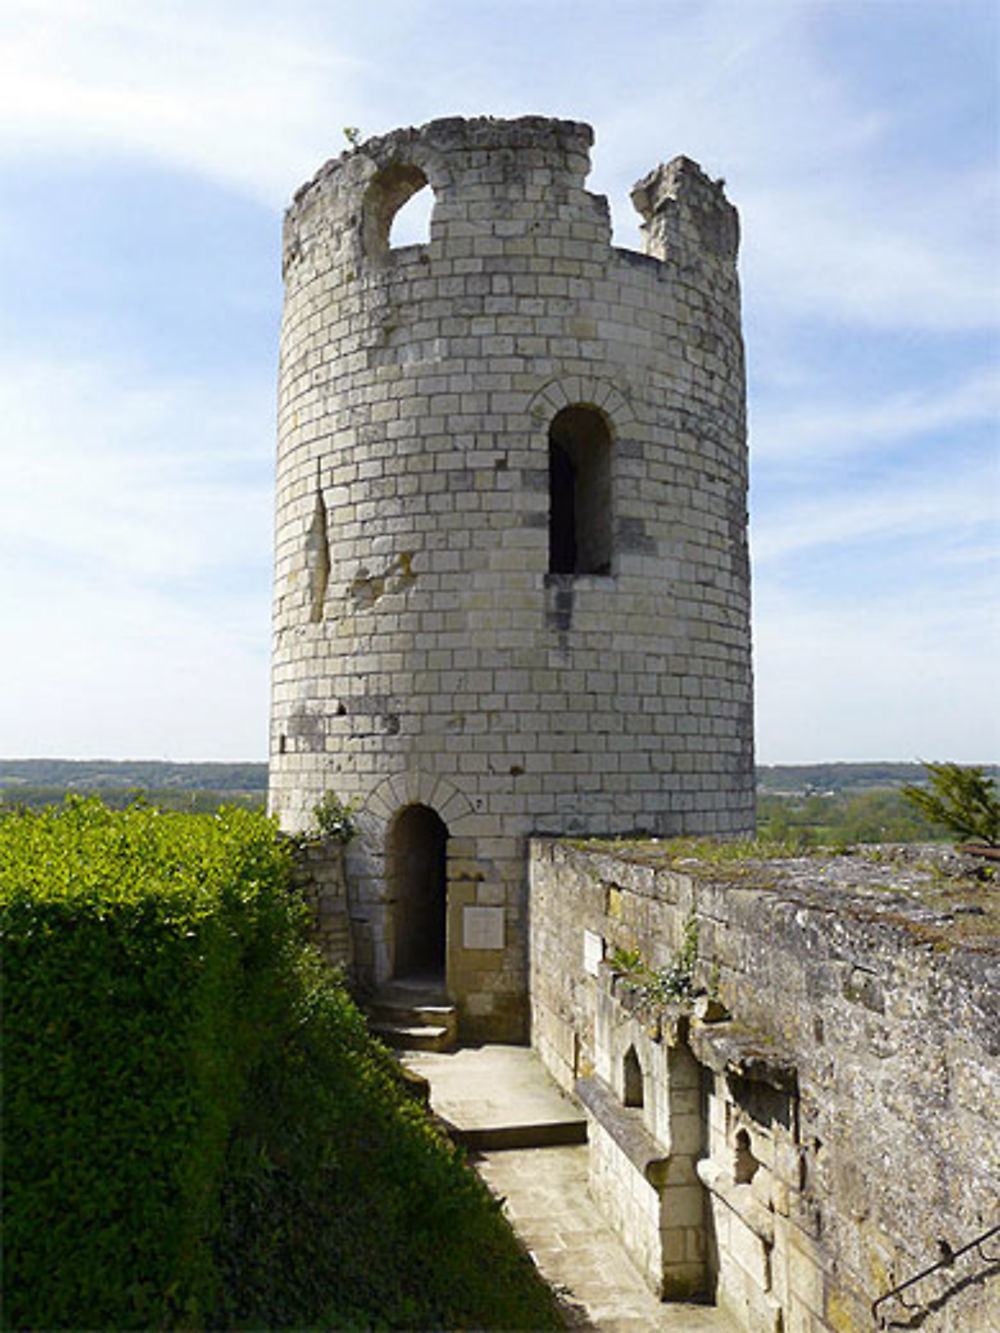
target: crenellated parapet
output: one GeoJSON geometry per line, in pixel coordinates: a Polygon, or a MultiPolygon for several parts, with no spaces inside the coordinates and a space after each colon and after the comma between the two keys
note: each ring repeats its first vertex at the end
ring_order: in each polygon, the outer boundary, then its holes
{"type": "MultiPolygon", "coordinates": [[[[286,218],[284,241],[285,268],[310,254],[314,246],[337,253],[345,263],[377,264],[388,259],[391,219],[415,192],[429,185],[435,198],[430,244],[440,252],[452,242],[488,237],[515,246],[542,217],[558,236],[576,224],[592,224],[609,239],[610,225],[606,201],[584,190],[593,135],[589,126],[577,122],[526,117],[516,120],[446,118],[371,139],[325,165],[310,182],[299,190],[286,218]]],[[[481,253],[497,254],[495,248],[485,247],[481,253]]]]}

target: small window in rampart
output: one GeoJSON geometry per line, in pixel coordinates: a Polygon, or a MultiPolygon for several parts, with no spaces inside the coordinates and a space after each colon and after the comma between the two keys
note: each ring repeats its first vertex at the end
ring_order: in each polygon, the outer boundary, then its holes
{"type": "Polygon", "coordinates": [[[421,169],[413,164],[393,162],[381,170],[370,183],[365,194],[363,208],[363,242],[365,253],[372,258],[384,257],[391,247],[417,243],[428,239],[430,213],[433,206],[433,193],[428,187],[427,177],[421,169]]]}
{"type": "Polygon", "coordinates": [[[549,427],[549,571],[558,574],[610,574],[612,549],[611,437],[604,415],[592,406],[573,405],[560,410],[549,427]]]}
{"type": "Polygon", "coordinates": [[[734,1184],[745,1184],[751,1182],[760,1165],[752,1150],[750,1135],[746,1129],[741,1129],[736,1133],[735,1144],[733,1174],[734,1184]]]}
{"type": "Polygon", "coordinates": [[[643,1108],[644,1104],[644,1083],[641,1065],[634,1046],[630,1045],[623,1059],[623,1104],[627,1107],[643,1108]]]}

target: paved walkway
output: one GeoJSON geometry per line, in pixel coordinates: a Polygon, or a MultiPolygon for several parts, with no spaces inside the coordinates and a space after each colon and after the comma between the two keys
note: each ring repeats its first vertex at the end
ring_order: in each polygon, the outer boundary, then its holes
{"type": "MultiPolygon", "coordinates": [[[[587,1191],[587,1147],[579,1145],[505,1148],[483,1147],[470,1153],[470,1160],[495,1193],[504,1199],[504,1210],[549,1282],[562,1289],[579,1313],[574,1327],[614,1333],[735,1333],[731,1324],[712,1307],[658,1303],[601,1216],[587,1191]]],[[[530,1124],[579,1123],[580,1111],[557,1087],[533,1052],[526,1048],[486,1046],[444,1054],[407,1053],[405,1063],[431,1081],[431,1107],[457,1130],[459,1137],[482,1128],[501,1133],[512,1128],[522,1135],[530,1124]]]]}
{"type": "Polygon", "coordinates": [[[565,1095],[545,1070],[533,1049],[506,1045],[486,1045],[443,1052],[410,1052],[405,1055],[405,1064],[430,1082],[432,1110],[446,1123],[453,1138],[472,1149],[522,1148],[586,1142],[586,1117],[577,1103],[565,1095]]]}

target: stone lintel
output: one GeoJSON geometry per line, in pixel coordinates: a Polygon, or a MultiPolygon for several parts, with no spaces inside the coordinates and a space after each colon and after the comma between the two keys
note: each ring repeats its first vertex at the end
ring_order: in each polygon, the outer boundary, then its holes
{"type": "Polygon", "coordinates": [[[769,1038],[735,1021],[704,1023],[695,1020],[690,1024],[689,1041],[693,1053],[700,1062],[717,1073],[727,1072],[751,1082],[763,1083],[790,1096],[797,1096],[798,1084],[797,1069],[793,1059],[769,1038]]]}

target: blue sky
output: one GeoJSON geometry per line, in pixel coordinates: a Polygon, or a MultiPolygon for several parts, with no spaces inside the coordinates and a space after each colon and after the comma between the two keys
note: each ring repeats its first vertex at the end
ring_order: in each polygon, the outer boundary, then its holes
{"type": "Polygon", "coordinates": [[[273,447],[281,214],[296,187],[345,146],[344,126],[375,134],[442,115],[551,114],[590,121],[597,135],[590,189],[609,195],[618,245],[638,245],[628,188],[654,165],[683,152],[722,178],[740,211],[751,434],[758,759],[762,762],[934,758],[995,762],[1000,756],[997,499],[1000,495],[998,315],[998,77],[1000,5],[969,0],[682,0],[407,0],[369,4],[306,0],[6,0],[0,15],[0,429],[2,433],[0,755],[192,759],[266,757],[273,447]]]}

